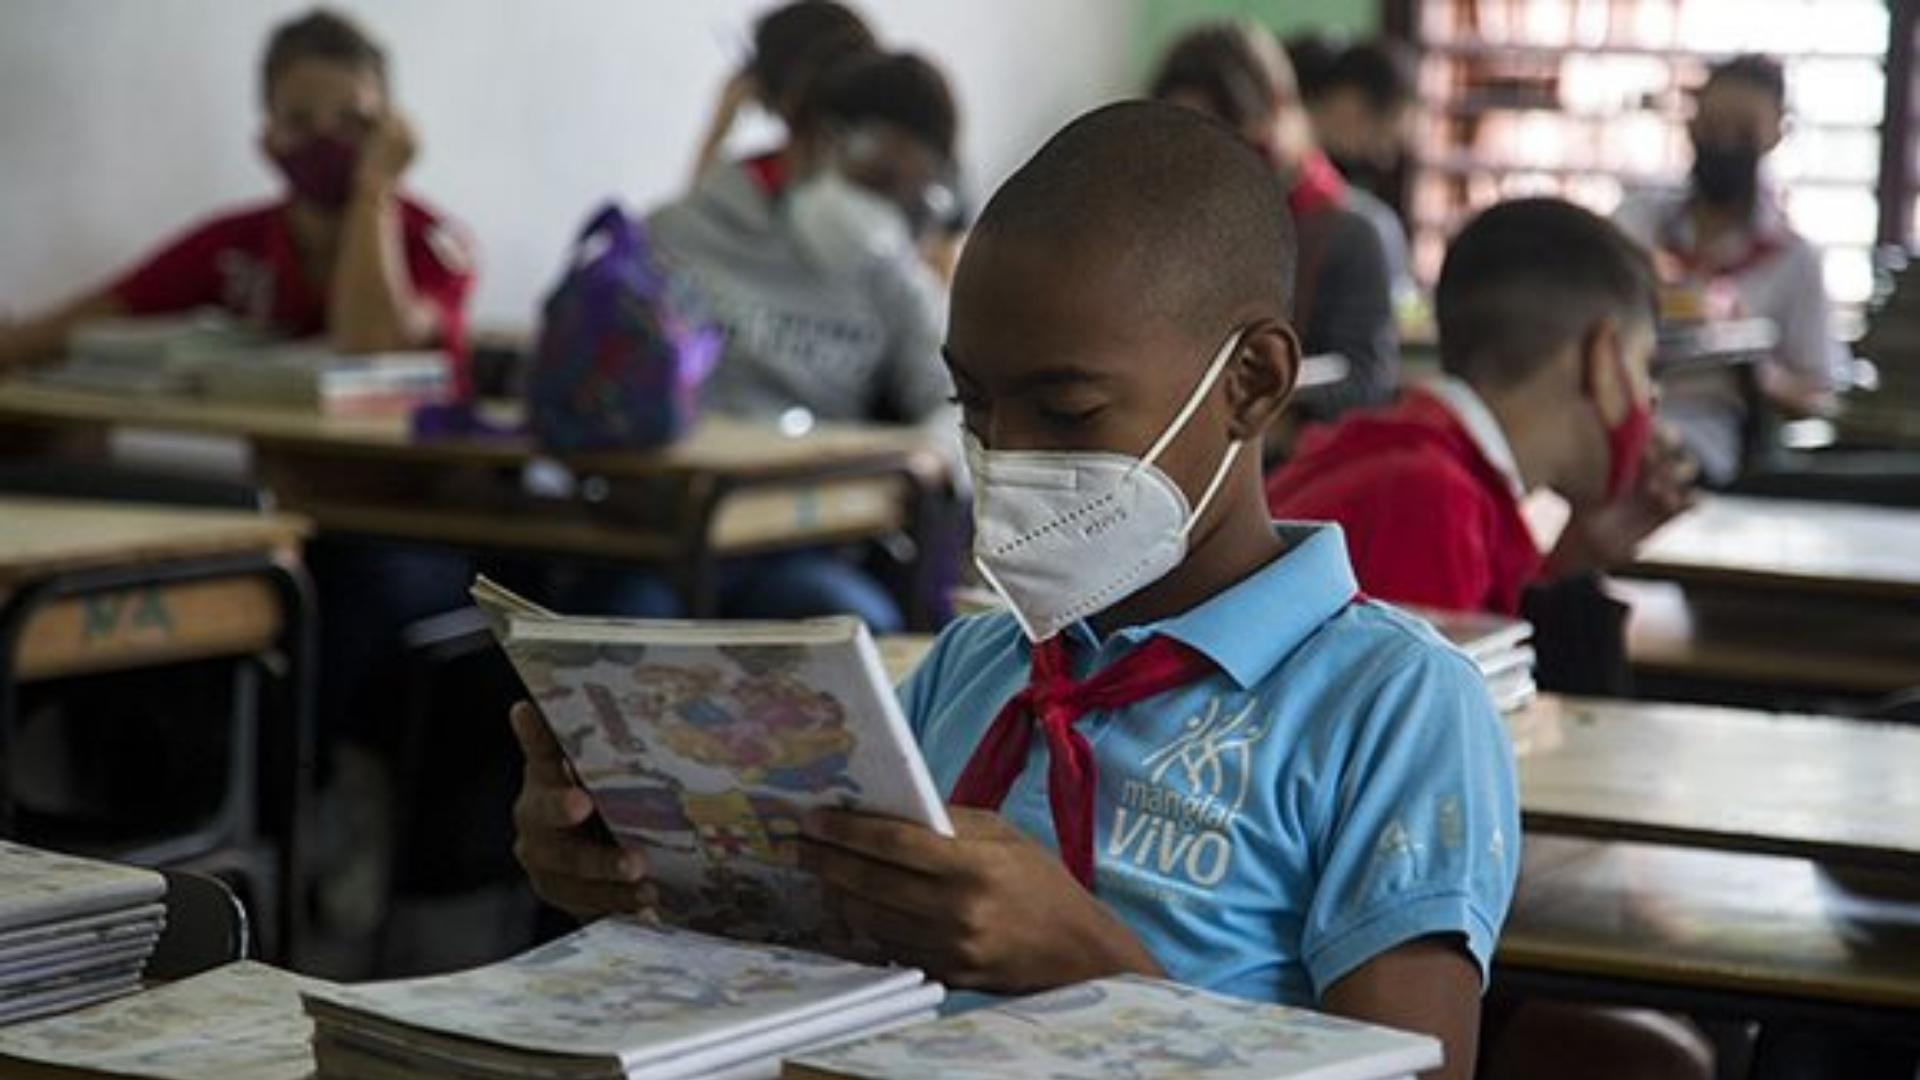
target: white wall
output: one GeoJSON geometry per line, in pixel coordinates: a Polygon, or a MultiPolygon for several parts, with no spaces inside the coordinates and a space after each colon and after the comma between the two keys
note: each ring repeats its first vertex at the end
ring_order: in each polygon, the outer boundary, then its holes
{"type": "MultiPolygon", "coordinates": [[[[595,202],[613,193],[640,209],[671,196],[684,181],[695,138],[763,0],[337,0],[387,44],[395,65],[397,97],[422,133],[424,153],[409,181],[413,189],[466,224],[479,243],[481,276],[473,313],[480,323],[525,323],[553,274],[567,238],[595,202]]],[[[5,0],[0,3],[0,312],[29,310],[99,282],[165,236],[213,209],[272,193],[275,181],[253,148],[258,129],[257,58],[269,26],[309,5],[297,0],[5,0]]],[[[962,153],[975,196],[985,193],[1067,117],[1126,90],[1128,54],[1138,0],[854,0],[889,41],[930,54],[949,71],[963,110],[962,153]]]]}

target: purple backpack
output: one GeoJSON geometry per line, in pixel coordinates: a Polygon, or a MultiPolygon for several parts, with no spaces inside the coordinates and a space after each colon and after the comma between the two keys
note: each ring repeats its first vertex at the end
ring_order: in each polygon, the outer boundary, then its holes
{"type": "Polygon", "coordinates": [[[531,430],[543,449],[558,453],[618,449],[648,449],[666,445],[685,434],[697,415],[699,387],[718,360],[724,338],[719,329],[706,323],[685,287],[677,287],[651,256],[643,228],[628,218],[618,205],[611,202],[595,214],[573,246],[565,274],[545,302],[527,389],[531,430]]]}

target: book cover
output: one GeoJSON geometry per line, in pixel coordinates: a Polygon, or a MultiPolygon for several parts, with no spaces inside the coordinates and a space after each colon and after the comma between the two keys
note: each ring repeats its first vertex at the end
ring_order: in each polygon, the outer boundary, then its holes
{"type": "Polygon", "coordinates": [[[1308,1011],[1226,997],[1160,980],[1124,976],[1067,987],[790,1059],[781,1075],[787,1080],[1028,1080],[1112,1080],[1388,1080],[1440,1065],[1443,1053],[1437,1040],[1308,1011]]]}
{"type": "Polygon", "coordinates": [[[951,836],[951,825],[864,624],[850,617],[777,623],[573,619],[558,617],[481,578],[473,591],[513,664],[614,836],[645,854],[665,918],[676,924],[734,937],[844,949],[856,948],[824,915],[817,882],[797,866],[801,816],[816,806],[843,806],[915,822],[951,836]]]}
{"type": "Polygon", "coordinates": [[[424,1056],[475,1071],[510,1071],[504,1063],[531,1052],[546,1057],[543,1067],[570,1075],[680,1076],[704,1061],[715,1068],[750,1057],[770,1038],[776,1043],[865,1011],[890,1020],[901,1010],[923,1013],[938,1003],[941,993],[916,970],[874,967],[776,946],[741,943],[618,917],[599,921],[556,941],[495,965],[444,976],[308,990],[303,998],[321,1036],[365,1049],[369,1044],[393,1057],[424,1056]]]}
{"type": "Polygon", "coordinates": [[[303,1080],[312,1074],[311,1023],[300,1007],[299,990],[326,984],[250,961],[240,961],[174,983],[62,1015],[0,1029],[0,1060],[26,1060],[108,1075],[163,1080],[202,1080],[213,1077],[245,1077],[249,1080],[303,1080]]]}

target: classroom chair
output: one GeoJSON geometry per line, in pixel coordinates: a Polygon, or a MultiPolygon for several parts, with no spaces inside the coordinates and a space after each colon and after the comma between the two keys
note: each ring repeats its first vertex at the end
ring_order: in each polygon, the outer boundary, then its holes
{"type": "Polygon", "coordinates": [[[219,878],[183,870],[163,870],[168,885],[165,898],[166,922],[144,974],[149,980],[168,981],[182,979],[246,957],[250,946],[250,926],[246,910],[234,893],[219,878]]]}
{"type": "MultiPolygon", "coordinates": [[[[304,572],[261,555],[73,572],[36,582],[0,602],[0,763],[0,835],[132,864],[194,871],[223,878],[258,915],[266,955],[285,961],[300,938],[304,917],[303,818],[308,809],[313,757],[312,710],[316,639],[310,587],[304,572]],[[158,827],[149,819],[79,821],[32,813],[20,805],[13,785],[14,739],[23,716],[22,690],[11,672],[20,641],[36,613],[50,605],[75,598],[240,576],[257,576],[272,588],[281,612],[279,637],[265,652],[108,674],[53,680],[29,688],[38,701],[54,697],[96,713],[130,707],[150,715],[199,692],[226,700],[224,778],[208,812],[158,827]]],[[[242,483],[103,464],[27,461],[0,465],[0,492],[266,512],[274,504],[270,493],[242,483]]]]}

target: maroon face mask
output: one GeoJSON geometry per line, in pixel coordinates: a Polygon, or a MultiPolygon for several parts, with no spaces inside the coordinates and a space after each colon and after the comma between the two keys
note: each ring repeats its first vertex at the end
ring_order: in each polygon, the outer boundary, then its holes
{"type": "Polygon", "coordinates": [[[332,210],[343,209],[351,197],[359,153],[359,144],[329,136],[311,136],[289,150],[271,152],[272,159],[284,176],[295,196],[322,208],[332,210]]]}

